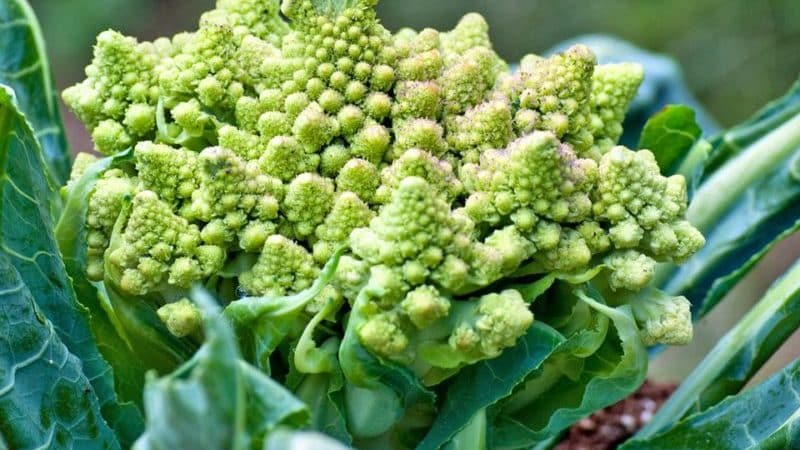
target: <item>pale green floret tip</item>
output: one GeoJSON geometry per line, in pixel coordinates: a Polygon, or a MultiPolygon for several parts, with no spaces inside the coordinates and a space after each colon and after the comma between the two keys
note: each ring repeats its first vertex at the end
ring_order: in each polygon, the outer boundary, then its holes
{"type": "Polygon", "coordinates": [[[272,235],[266,241],[256,264],[249,270],[243,273],[240,277],[241,286],[249,295],[285,295],[291,292],[298,292],[309,287],[316,277],[319,270],[312,257],[303,247],[280,235],[272,235]]]}
{"type": "Polygon", "coordinates": [[[170,333],[175,336],[181,338],[193,335],[201,331],[202,327],[203,319],[202,313],[198,307],[188,299],[184,298],[176,302],[166,304],[157,310],[158,316],[165,325],[170,333]]]}
{"type": "Polygon", "coordinates": [[[475,361],[498,356],[504,349],[514,345],[519,337],[523,335],[533,323],[534,318],[518,291],[514,290],[506,290],[501,292],[484,295],[478,300],[477,313],[471,323],[465,322],[458,325],[448,341],[449,345],[456,351],[467,355],[470,360],[475,361]]]}
{"type": "Polygon", "coordinates": [[[673,297],[654,290],[649,290],[633,297],[631,304],[634,315],[639,326],[643,341],[647,345],[665,344],[670,345],[684,345],[689,343],[693,336],[693,329],[691,313],[691,303],[683,296],[673,297]]]}
{"type": "Polygon", "coordinates": [[[441,295],[437,289],[431,286],[420,286],[407,294],[400,306],[411,322],[419,329],[423,329],[429,326],[448,315],[450,308],[450,301],[441,295]]]}
{"type": "Polygon", "coordinates": [[[644,77],[644,70],[640,65],[631,63],[612,64],[596,66],[593,76],[591,96],[591,112],[589,126],[593,134],[593,141],[592,157],[597,158],[614,146],[622,134],[622,125],[627,107],[635,96],[644,77]]]}
{"type": "Polygon", "coordinates": [[[611,271],[608,280],[609,284],[612,289],[619,289],[619,288],[637,291],[647,286],[654,275],[656,262],[652,258],[633,250],[614,252],[605,258],[605,263],[611,271]]]}

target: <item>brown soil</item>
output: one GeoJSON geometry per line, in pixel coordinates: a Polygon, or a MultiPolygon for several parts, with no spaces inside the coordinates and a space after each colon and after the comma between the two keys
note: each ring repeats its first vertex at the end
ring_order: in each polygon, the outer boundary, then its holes
{"type": "Polygon", "coordinates": [[[631,436],[650,420],[655,412],[676,389],[676,385],[646,381],[642,387],[631,396],[584,419],[573,425],[563,441],[554,450],[611,450],[631,436]]]}

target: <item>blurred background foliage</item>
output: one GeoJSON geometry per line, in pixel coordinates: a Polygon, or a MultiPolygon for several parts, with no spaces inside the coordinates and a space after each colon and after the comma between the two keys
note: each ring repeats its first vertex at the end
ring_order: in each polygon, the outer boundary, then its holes
{"type": "MultiPolygon", "coordinates": [[[[527,53],[540,53],[566,39],[588,33],[601,33],[615,35],[647,50],[672,56],[682,67],[689,87],[723,127],[737,123],[786,90],[800,73],[800,3],[796,0],[600,0],[381,0],[378,7],[384,25],[392,31],[401,27],[449,29],[467,12],[481,12],[490,23],[493,41],[499,53],[511,63],[527,53]]],[[[83,69],[91,58],[91,47],[98,32],[110,28],[147,40],[194,28],[201,12],[212,7],[214,0],[30,0],[41,21],[59,89],[83,79],[83,69]]],[[[728,300],[698,326],[694,343],[685,349],[671,349],[653,365],[654,377],[679,380],[733,323],[759,298],[770,282],[800,255],[800,236],[794,236],[773,251],[730,296],[728,300]]],[[[90,143],[82,127],[71,114],[65,114],[69,137],[74,150],[89,149],[90,143]]],[[[791,340],[765,369],[765,373],[780,366],[800,353],[799,334],[791,340]]]]}

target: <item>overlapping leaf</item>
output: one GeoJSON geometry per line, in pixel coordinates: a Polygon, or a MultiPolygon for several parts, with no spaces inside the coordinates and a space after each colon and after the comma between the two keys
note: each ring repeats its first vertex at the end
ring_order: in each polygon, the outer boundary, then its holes
{"type": "Polygon", "coordinates": [[[800,360],[796,360],[780,372],[774,375],[761,385],[742,394],[727,399],[704,412],[691,416],[666,432],[645,440],[632,440],[622,446],[620,450],[696,449],[715,450],[777,450],[798,448],[800,444],[800,360]]]}
{"type": "Polygon", "coordinates": [[[34,449],[121,449],[116,435],[103,418],[100,402],[88,377],[83,373],[81,361],[69,351],[59,337],[53,325],[38,308],[34,296],[7,255],[0,252],[0,341],[0,435],[7,448],[19,450],[34,449]]]}

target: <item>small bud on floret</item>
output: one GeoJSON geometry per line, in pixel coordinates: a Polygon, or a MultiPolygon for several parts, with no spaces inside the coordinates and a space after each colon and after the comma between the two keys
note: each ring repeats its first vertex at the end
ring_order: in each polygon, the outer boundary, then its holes
{"type": "Polygon", "coordinates": [[[166,304],[157,310],[158,316],[165,325],[170,333],[177,337],[181,338],[189,336],[198,332],[202,329],[202,324],[203,318],[200,309],[188,299],[185,298],[176,302],[166,304]]]}
{"type": "Polygon", "coordinates": [[[609,285],[612,289],[619,289],[619,288],[637,291],[647,286],[654,275],[656,262],[652,258],[633,250],[626,250],[628,251],[614,252],[605,258],[605,263],[611,272],[608,279],[609,285]]]}
{"type": "Polygon", "coordinates": [[[272,235],[266,241],[256,264],[249,270],[243,273],[239,278],[242,288],[250,295],[265,295],[276,296],[299,292],[309,287],[318,274],[319,270],[312,257],[304,248],[284,237],[279,235],[272,235]]]}
{"type": "Polygon", "coordinates": [[[686,345],[692,340],[693,332],[691,313],[691,304],[684,296],[672,297],[655,290],[648,290],[633,297],[631,304],[635,319],[639,325],[643,340],[646,345],[664,344],[669,345],[686,345]]]}

